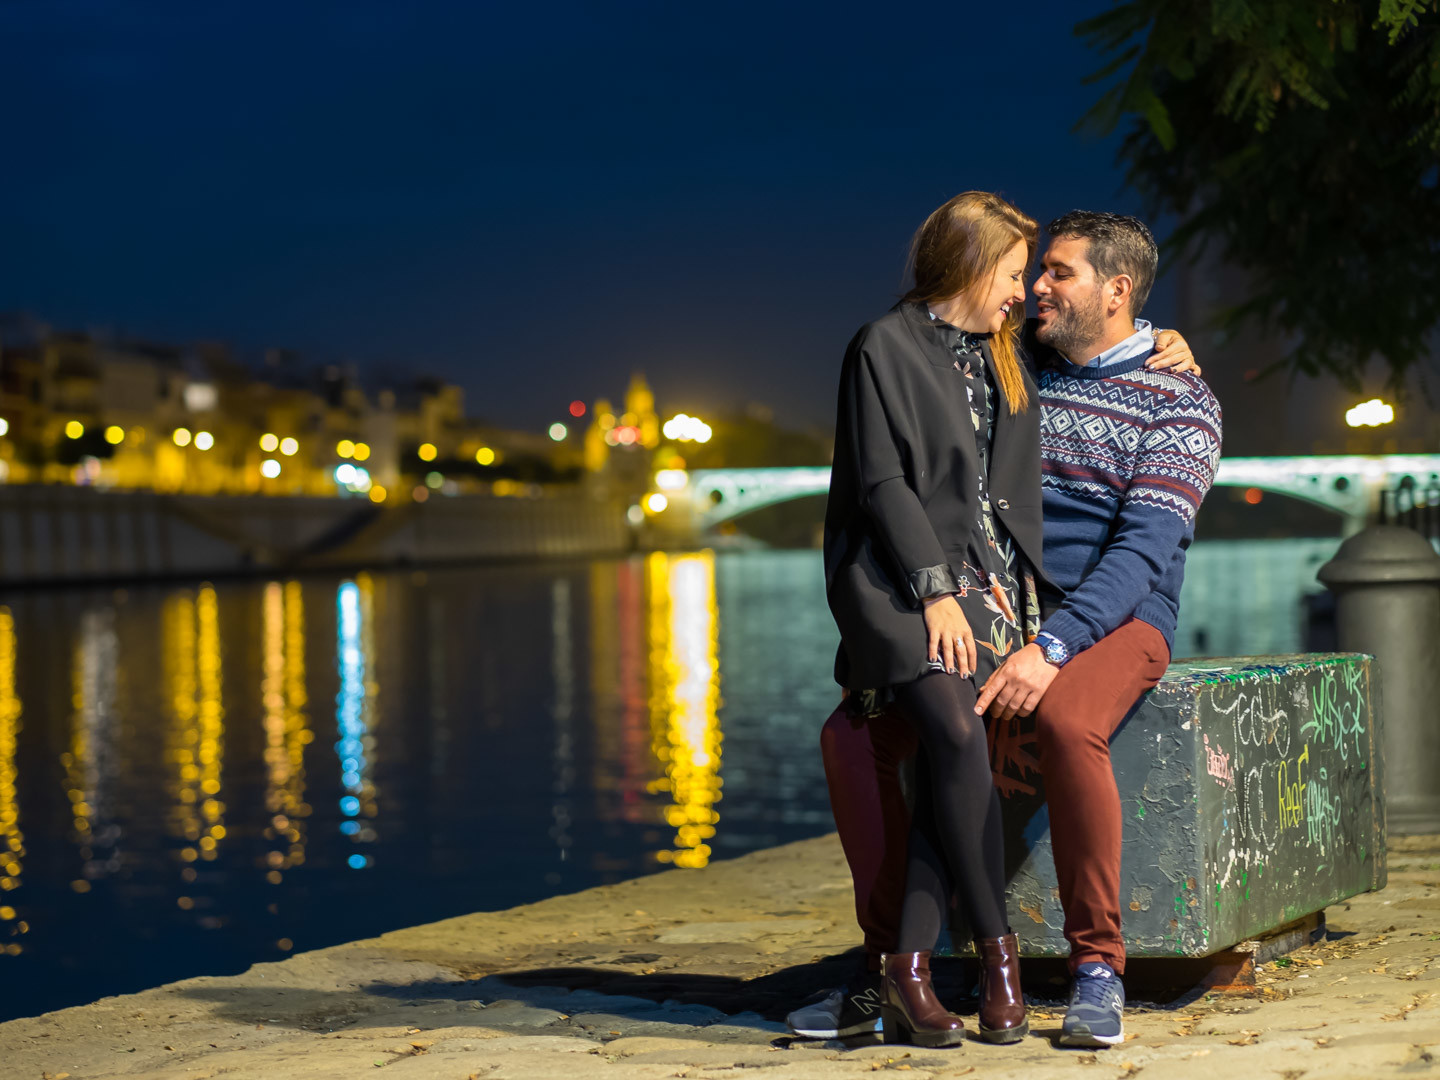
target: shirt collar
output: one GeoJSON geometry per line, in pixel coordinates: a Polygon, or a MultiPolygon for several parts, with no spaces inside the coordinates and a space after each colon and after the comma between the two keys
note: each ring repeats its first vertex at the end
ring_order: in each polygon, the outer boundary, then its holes
{"type": "Polygon", "coordinates": [[[963,331],[942,319],[938,316],[925,305],[924,310],[932,325],[946,337],[948,343],[952,348],[957,346],[967,351],[981,352],[982,343],[988,335],[963,331]]]}
{"type": "Polygon", "coordinates": [[[1136,319],[1134,334],[1089,360],[1083,367],[1096,370],[1103,369],[1127,363],[1141,357],[1146,357],[1156,349],[1153,326],[1146,320],[1136,319]]]}

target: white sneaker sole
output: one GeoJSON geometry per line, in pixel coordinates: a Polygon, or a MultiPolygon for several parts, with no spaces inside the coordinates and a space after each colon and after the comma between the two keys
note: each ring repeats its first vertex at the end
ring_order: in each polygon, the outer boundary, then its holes
{"type": "Polygon", "coordinates": [[[1115,1036],[1098,1036],[1087,1033],[1066,1035],[1062,1034],[1059,1041],[1061,1046],[1098,1048],[1115,1046],[1123,1042],[1125,1037],[1123,1030],[1115,1036]]]}
{"type": "Polygon", "coordinates": [[[799,1028],[787,1025],[791,1033],[797,1037],[815,1039],[833,1039],[838,1038],[838,1031],[833,1028],[829,1029],[799,1028]]]}
{"type": "Polygon", "coordinates": [[[878,1016],[875,1020],[853,1025],[844,1029],[830,1028],[825,1029],[811,1028],[798,1028],[787,1024],[791,1033],[798,1037],[817,1039],[830,1039],[845,1038],[860,1034],[879,1033],[882,1029],[882,1023],[878,1016]]]}

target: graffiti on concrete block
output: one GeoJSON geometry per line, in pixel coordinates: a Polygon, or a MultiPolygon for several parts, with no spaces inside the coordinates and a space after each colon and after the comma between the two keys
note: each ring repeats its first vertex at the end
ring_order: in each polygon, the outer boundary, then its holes
{"type": "Polygon", "coordinates": [[[1222,751],[1217,747],[1212,747],[1208,734],[1204,736],[1204,745],[1208,775],[1220,782],[1222,786],[1234,788],[1234,778],[1231,766],[1231,755],[1227,752],[1222,751]]]}
{"type": "Polygon", "coordinates": [[[1311,689],[1311,714],[1300,730],[1305,737],[1316,743],[1338,750],[1342,761],[1346,761],[1352,751],[1363,756],[1365,735],[1365,707],[1360,682],[1362,673],[1357,666],[1342,669],[1339,679],[1334,671],[1326,671],[1311,689]]]}

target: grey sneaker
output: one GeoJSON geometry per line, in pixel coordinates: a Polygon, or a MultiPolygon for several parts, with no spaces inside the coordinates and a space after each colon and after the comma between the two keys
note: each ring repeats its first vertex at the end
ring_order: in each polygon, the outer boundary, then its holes
{"type": "Polygon", "coordinates": [[[1076,973],[1060,1039],[1061,1046],[1110,1047],[1124,1041],[1123,1018],[1125,995],[1121,979],[1109,965],[1098,962],[1082,964],[1076,973]]]}
{"type": "Polygon", "coordinates": [[[821,1039],[834,1039],[879,1032],[881,1028],[879,974],[868,974],[862,978],[825,994],[816,1001],[804,1005],[787,1015],[786,1023],[793,1034],[801,1037],[821,1039]]]}

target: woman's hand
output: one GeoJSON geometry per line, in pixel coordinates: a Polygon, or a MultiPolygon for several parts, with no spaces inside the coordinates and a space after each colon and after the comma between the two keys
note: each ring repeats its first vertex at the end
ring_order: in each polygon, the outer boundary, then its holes
{"type": "Polygon", "coordinates": [[[1172,370],[1176,373],[1192,373],[1198,376],[1203,373],[1184,337],[1174,330],[1167,329],[1156,332],[1155,339],[1158,351],[1144,365],[1151,370],[1172,370]]]}
{"type": "Polygon", "coordinates": [[[954,595],[925,600],[924,617],[928,638],[928,658],[942,662],[950,673],[968,677],[975,671],[977,659],[976,648],[972,632],[954,595]]]}

